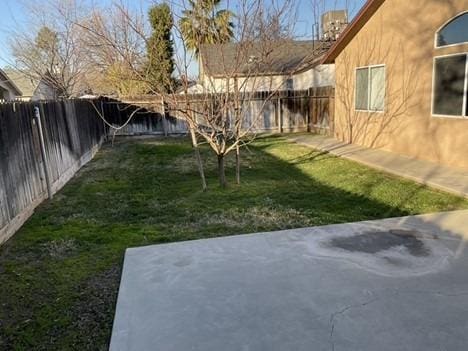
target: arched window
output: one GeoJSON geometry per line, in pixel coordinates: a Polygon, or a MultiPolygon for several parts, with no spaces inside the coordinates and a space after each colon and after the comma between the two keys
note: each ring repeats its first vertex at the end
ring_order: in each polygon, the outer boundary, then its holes
{"type": "MultiPolygon", "coordinates": [[[[468,51],[462,46],[460,46],[450,54],[438,56],[434,58],[434,69],[432,103],[432,114],[435,116],[446,116],[468,118],[468,51]]],[[[468,43],[468,11],[466,11],[451,19],[439,29],[436,34],[436,47],[444,47],[468,43]]]]}
{"type": "Polygon", "coordinates": [[[436,47],[440,47],[465,43],[468,43],[468,11],[457,16],[444,25],[436,34],[436,47]]]}

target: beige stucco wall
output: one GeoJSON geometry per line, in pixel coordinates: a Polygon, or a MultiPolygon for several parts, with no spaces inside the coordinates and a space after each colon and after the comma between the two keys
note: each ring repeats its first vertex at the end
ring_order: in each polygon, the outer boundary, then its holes
{"type": "MultiPolygon", "coordinates": [[[[245,78],[242,77],[238,78],[238,85],[240,90],[245,92],[256,91],[268,91],[281,89],[283,87],[287,77],[281,76],[261,76],[257,77],[253,77],[245,78]]],[[[208,92],[216,93],[220,93],[225,92],[229,83],[229,88],[232,92],[234,89],[234,79],[231,77],[230,79],[224,78],[215,78],[205,75],[203,78],[202,83],[205,88],[208,92]]]]}
{"type": "Polygon", "coordinates": [[[468,2],[464,0],[386,0],[373,16],[336,59],[335,136],[342,140],[362,145],[375,147],[452,166],[468,169],[468,119],[431,117],[433,62],[434,56],[460,52],[468,52],[468,45],[434,49],[434,40],[436,31],[451,18],[468,9],[468,2]],[[386,104],[384,113],[355,112],[354,107],[355,81],[355,67],[385,64],[386,70],[386,104]]]}
{"type": "MultiPolygon", "coordinates": [[[[274,76],[263,76],[243,78],[239,78],[239,88],[243,91],[247,92],[254,91],[262,91],[281,90],[286,89],[286,82],[290,77],[293,81],[293,90],[305,90],[314,87],[320,87],[334,85],[334,64],[328,65],[321,65],[309,70],[289,76],[280,75],[274,76]]],[[[225,92],[227,84],[227,79],[223,78],[214,78],[204,75],[202,78],[203,86],[207,88],[209,92],[225,92]]],[[[231,91],[234,87],[233,79],[230,79],[231,91]]]]}
{"type": "Polygon", "coordinates": [[[312,69],[293,75],[294,83],[294,89],[299,90],[304,90],[308,89],[312,87],[316,87],[335,86],[335,64],[328,64],[326,65],[320,65],[312,69]]]}

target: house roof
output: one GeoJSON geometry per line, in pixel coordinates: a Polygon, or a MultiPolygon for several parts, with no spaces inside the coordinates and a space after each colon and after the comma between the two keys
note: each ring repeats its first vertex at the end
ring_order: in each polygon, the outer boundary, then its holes
{"type": "Polygon", "coordinates": [[[328,51],[324,56],[321,63],[328,64],[334,63],[335,59],[363,27],[369,20],[384,2],[386,0],[367,0],[367,1],[358,13],[353,20],[345,29],[338,39],[334,44],[328,51]]]}
{"type": "Polygon", "coordinates": [[[12,79],[10,75],[5,71],[1,69],[0,70],[0,79],[4,82],[5,82],[11,86],[18,96],[22,95],[22,91],[12,79]]]}
{"type": "Polygon", "coordinates": [[[311,67],[317,61],[316,59],[324,53],[329,46],[328,42],[316,41],[299,41],[285,40],[283,41],[259,42],[254,42],[242,44],[236,43],[215,44],[203,45],[200,50],[200,54],[204,72],[209,76],[218,77],[224,77],[230,75],[237,75],[241,76],[252,75],[281,75],[301,71],[311,67]]]}
{"type": "Polygon", "coordinates": [[[38,86],[40,83],[36,80],[17,70],[10,68],[4,70],[12,82],[21,90],[22,94],[19,94],[25,97],[32,97],[38,86]]]}

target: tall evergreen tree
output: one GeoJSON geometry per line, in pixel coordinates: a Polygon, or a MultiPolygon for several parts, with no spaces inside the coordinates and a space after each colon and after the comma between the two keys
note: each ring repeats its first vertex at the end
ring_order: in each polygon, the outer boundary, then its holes
{"type": "Polygon", "coordinates": [[[152,92],[169,92],[173,86],[174,81],[172,75],[174,68],[174,61],[173,57],[174,51],[174,45],[171,33],[173,25],[173,17],[169,5],[164,3],[151,7],[149,11],[149,19],[152,29],[152,33],[148,41],[147,48],[148,63],[147,64],[147,78],[152,92]]]}

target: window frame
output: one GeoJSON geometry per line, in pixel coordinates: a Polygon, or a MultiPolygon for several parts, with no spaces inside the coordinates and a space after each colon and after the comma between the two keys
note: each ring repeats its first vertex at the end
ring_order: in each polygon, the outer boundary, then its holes
{"type": "Polygon", "coordinates": [[[468,84],[468,51],[466,52],[462,52],[454,53],[450,54],[440,55],[433,57],[432,81],[431,100],[431,116],[437,118],[445,118],[464,119],[468,119],[468,84]],[[452,115],[438,114],[434,113],[435,95],[435,89],[436,67],[436,60],[442,58],[449,57],[454,56],[466,56],[465,70],[464,93],[463,98],[462,115],[452,115]]]}
{"type": "Polygon", "coordinates": [[[354,98],[354,109],[356,112],[377,113],[381,114],[385,113],[386,109],[387,85],[386,64],[376,64],[374,65],[360,66],[355,68],[354,75],[354,83],[355,87],[354,98]],[[372,93],[371,84],[371,68],[377,68],[380,67],[384,67],[384,102],[382,110],[375,110],[369,109],[371,105],[371,91],[372,93]],[[363,110],[364,109],[356,109],[356,102],[358,91],[357,84],[357,71],[360,69],[367,69],[368,71],[368,99],[368,109],[363,110]]]}
{"type": "Polygon", "coordinates": [[[434,40],[434,48],[436,49],[440,49],[458,46],[468,44],[468,41],[452,44],[445,45],[439,46],[437,44],[440,31],[445,27],[451,22],[457,18],[466,14],[468,14],[468,10],[466,10],[456,15],[445,22],[439,27],[435,33],[434,40]]]}

